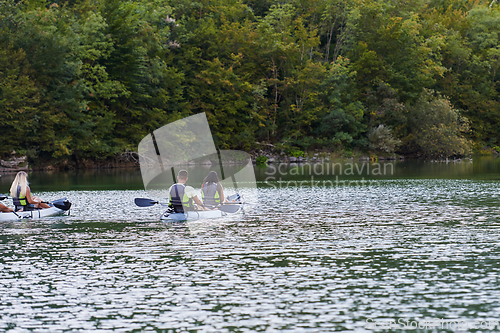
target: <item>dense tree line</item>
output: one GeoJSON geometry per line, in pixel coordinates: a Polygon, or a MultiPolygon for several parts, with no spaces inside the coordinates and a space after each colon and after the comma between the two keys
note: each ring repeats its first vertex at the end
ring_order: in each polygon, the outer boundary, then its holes
{"type": "Polygon", "coordinates": [[[0,104],[2,141],[0,154],[7,155],[14,151],[34,159],[96,159],[134,150],[143,136],[166,123],[195,113],[206,112],[219,148],[252,149],[257,141],[270,142],[286,149],[337,149],[384,150],[384,142],[402,153],[426,156],[468,155],[472,146],[498,146],[500,139],[500,42],[499,38],[500,10],[496,1],[464,0],[293,0],[287,1],[265,0],[114,0],[30,1],[0,0],[0,104]]]}

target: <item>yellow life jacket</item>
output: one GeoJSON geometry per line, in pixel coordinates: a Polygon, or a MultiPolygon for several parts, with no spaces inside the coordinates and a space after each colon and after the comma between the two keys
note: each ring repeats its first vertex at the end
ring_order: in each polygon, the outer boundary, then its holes
{"type": "Polygon", "coordinates": [[[21,197],[20,195],[21,191],[21,186],[18,186],[17,189],[16,194],[18,195],[15,197],[13,197],[13,204],[16,206],[26,206],[28,203],[25,195],[21,197]]]}
{"type": "Polygon", "coordinates": [[[202,199],[204,203],[205,206],[210,206],[214,207],[221,203],[221,200],[220,195],[218,189],[220,185],[216,183],[208,183],[208,182],[203,184],[202,191],[202,199]]]}
{"type": "Polygon", "coordinates": [[[169,204],[174,208],[175,212],[182,213],[186,210],[193,210],[194,206],[193,203],[193,199],[188,197],[185,193],[185,184],[174,184],[170,190],[170,200],[169,204]]]}

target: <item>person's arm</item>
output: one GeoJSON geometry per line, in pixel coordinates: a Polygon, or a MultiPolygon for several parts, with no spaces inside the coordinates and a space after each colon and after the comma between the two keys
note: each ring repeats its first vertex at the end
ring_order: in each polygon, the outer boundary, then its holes
{"type": "Polygon", "coordinates": [[[204,210],[208,210],[204,205],[202,201],[198,198],[194,189],[195,188],[189,187],[191,186],[187,186],[185,187],[185,191],[184,193],[190,198],[192,198],[195,203],[200,206],[203,207],[204,210]]]}
{"type": "Polygon", "coordinates": [[[220,188],[219,187],[220,202],[222,203],[226,201],[224,197],[223,188],[221,184],[219,182],[219,186],[220,188]]]}
{"type": "Polygon", "coordinates": [[[171,194],[170,196],[171,190],[174,185],[173,185],[169,187],[167,195],[167,201],[169,205],[170,208],[171,206],[171,194]]]}
{"type": "Polygon", "coordinates": [[[211,210],[207,208],[206,208],[203,203],[197,196],[196,194],[194,197],[192,197],[195,203],[201,207],[204,209],[202,210],[211,210]]]}
{"type": "Polygon", "coordinates": [[[36,197],[32,197],[31,195],[29,185],[26,190],[26,198],[28,203],[33,204],[35,208],[49,208],[50,206],[49,204],[45,203],[43,203],[41,199],[36,197]]]}
{"type": "Polygon", "coordinates": [[[27,186],[26,191],[26,199],[28,203],[33,204],[37,204],[41,203],[41,199],[37,198],[33,198],[31,195],[29,186],[27,186]]]}
{"type": "Polygon", "coordinates": [[[197,205],[204,206],[203,202],[197,197],[197,196],[196,194],[193,198],[194,201],[197,205]]]}

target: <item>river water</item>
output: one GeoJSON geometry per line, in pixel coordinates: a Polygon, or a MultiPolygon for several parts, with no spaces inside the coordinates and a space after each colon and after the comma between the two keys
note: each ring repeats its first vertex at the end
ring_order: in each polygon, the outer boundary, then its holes
{"type": "MultiPolygon", "coordinates": [[[[0,332],[239,332],[365,332],[394,330],[416,332],[498,331],[500,319],[500,213],[499,206],[500,164],[497,159],[479,159],[472,161],[440,163],[404,161],[365,164],[345,161],[335,167],[291,166],[256,168],[258,204],[248,206],[244,213],[218,219],[166,224],[158,219],[165,207],[138,208],[132,203],[135,197],[146,197],[139,170],[125,170],[54,173],[34,173],[30,175],[32,192],[47,200],[67,197],[74,203],[70,215],[40,220],[9,221],[0,223],[0,332]]],[[[14,175],[3,174],[0,180],[1,191],[6,192],[14,175]]]]}

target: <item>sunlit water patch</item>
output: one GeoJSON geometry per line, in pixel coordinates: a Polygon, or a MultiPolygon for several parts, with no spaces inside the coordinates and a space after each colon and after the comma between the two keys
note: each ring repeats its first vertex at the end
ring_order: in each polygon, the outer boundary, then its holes
{"type": "Polygon", "coordinates": [[[261,184],[259,191],[259,206],[247,206],[245,213],[218,220],[205,220],[177,223],[160,223],[159,217],[165,208],[158,205],[147,208],[136,207],[132,199],[145,196],[145,191],[75,191],[38,193],[45,199],[69,198],[73,203],[70,216],[47,219],[4,222],[0,230],[0,331],[24,332],[91,331],[225,332],[284,331],[330,332],[336,330],[359,332],[372,331],[366,321],[456,319],[472,322],[476,320],[500,320],[500,287],[498,282],[500,251],[498,183],[463,180],[386,180],[368,186],[300,187],[281,188],[261,184]]]}

